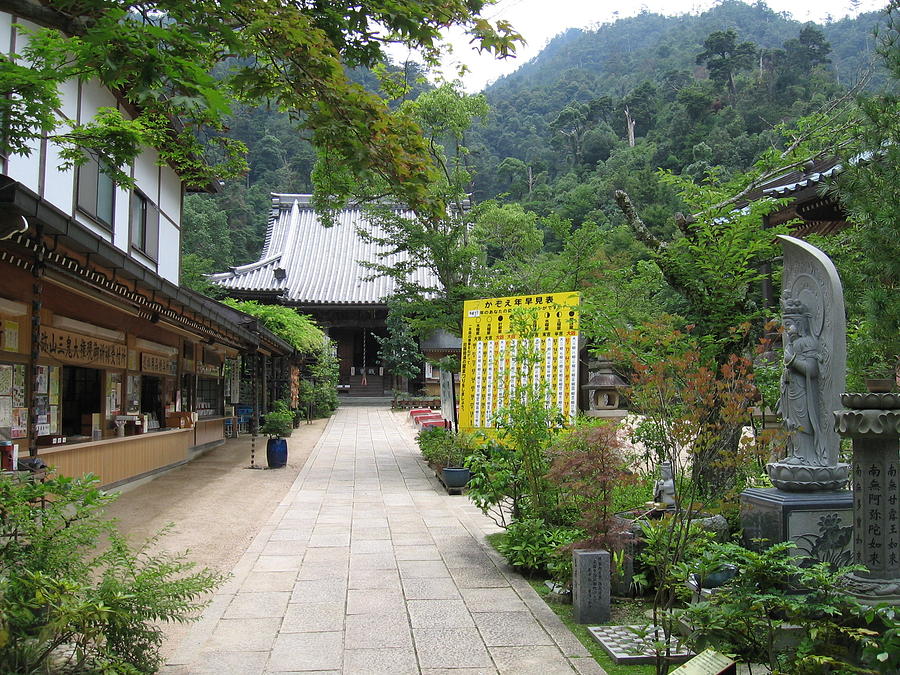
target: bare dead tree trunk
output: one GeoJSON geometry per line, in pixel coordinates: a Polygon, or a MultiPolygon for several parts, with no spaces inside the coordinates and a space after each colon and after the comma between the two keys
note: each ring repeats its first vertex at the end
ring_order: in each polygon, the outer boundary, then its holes
{"type": "Polygon", "coordinates": [[[629,146],[634,148],[635,144],[635,139],[634,128],[636,123],[634,119],[631,115],[628,107],[626,106],[624,111],[625,113],[628,138],[629,146]]]}

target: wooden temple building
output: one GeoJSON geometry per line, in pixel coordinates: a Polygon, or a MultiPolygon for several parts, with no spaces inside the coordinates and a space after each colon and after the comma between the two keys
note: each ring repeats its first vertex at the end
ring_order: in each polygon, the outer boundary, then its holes
{"type": "MultiPolygon", "coordinates": [[[[388,253],[377,242],[358,234],[361,229],[376,239],[385,236],[379,225],[370,221],[361,207],[351,206],[337,212],[335,226],[325,227],[315,212],[309,194],[273,194],[265,242],[258,261],[209,276],[210,280],[223,288],[234,298],[288,306],[312,317],[335,343],[340,366],[339,393],[352,397],[373,397],[389,395],[393,389],[406,388],[407,382],[397,382],[384,369],[376,336],[386,336],[387,298],[395,291],[395,280],[389,277],[377,276],[364,263],[369,262],[390,265],[406,260],[406,254],[388,253]]],[[[439,356],[459,350],[459,338],[440,336],[422,346],[439,356]]],[[[419,267],[411,280],[426,287],[435,287],[439,282],[427,269],[419,267]]],[[[437,384],[437,373],[424,365],[418,388],[429,389],[428,384],[437,384]]],[[[411,218],[412,213],[398,207],[397,212],[411,218]]]]}
{"type": "MultiPolygon", "coordinates": [[[[764,217],[763,227],[768,228],[792,222],[791,235],[801,238],[814,234],[826,236],[837,233],[852,225],[845,210],[836,197],[825,190],[827,184],[835,179],[841,172],[842,166],[838,159],[831,157],[810,162],[801,169],[793,170],[767,182],[748,195],[748,201],[766,197],[789,200],[786,205],[764,217]]],[[[763,300],[769,308],[778,305],[778,297],[769,274],[762,287],[763,300]]]]}

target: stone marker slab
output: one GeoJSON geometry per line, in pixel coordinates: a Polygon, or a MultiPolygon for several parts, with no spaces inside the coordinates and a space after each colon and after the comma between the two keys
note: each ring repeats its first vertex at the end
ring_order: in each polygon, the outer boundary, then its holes
{"type": "Polygon", "coordinates": [[[573,579],[572,596],[574,621],[581,624],[600,623],[608,620],[611,612],[610,607],[610,552],[601,550],[573,550],[573,579]]]}

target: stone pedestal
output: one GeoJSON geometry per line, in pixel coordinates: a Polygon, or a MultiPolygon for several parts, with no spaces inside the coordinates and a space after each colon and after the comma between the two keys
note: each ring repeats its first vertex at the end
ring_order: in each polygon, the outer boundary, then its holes
{"type": "Polygon", "coordinates": [[[888,603],[896,605],[900,604],[900,521],[897,514],[900,509],[900,394],[844,394],[841,399],[846,408],[835,412],[835,427],[840,435],[851,438],[853,443],[853,459],[851,467],[851,477],[854,497],[853,504],[854,531],[853,542],[853,562],[867,566],[867,570],[850,576],[851,590],[862,601],[868,604],[888,603]]]}
{"type": "Polygon", "coordinates": [[[576,623],[587,624],[597,624],[608,620],[610,616],[611,586],[610,570],[611,558],[609,551],[597,550],[574,550],[573,555],[573,580],[572,589],[573,617],[576,623]]]}
{"type": "Polygon", "coordinates": [[[775,488],[750,488],[741,493],[741,525],[743,529],[745,546],[758,549],[785,541],[793,541],[796,554],[838,565],[845,565],[851,562],[853,494],[849,491],[841,490],[822,492],[788,492],[775,488]],[[752,541],[756,539],[766,540],[762,544],[752,541]]]}

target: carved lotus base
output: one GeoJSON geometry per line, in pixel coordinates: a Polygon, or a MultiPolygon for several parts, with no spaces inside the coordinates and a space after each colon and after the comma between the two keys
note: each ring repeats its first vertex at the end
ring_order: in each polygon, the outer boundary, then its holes
{"type": "Polygon", "coordinates": [[[830,491],[842,489],[847,482],[849,474],[849,465],[844,463],[833,466],[810,466],[778,462],[767,464],[767,472],[774,486],[782,490],[790,492],[807,492],[830,491]]]}

